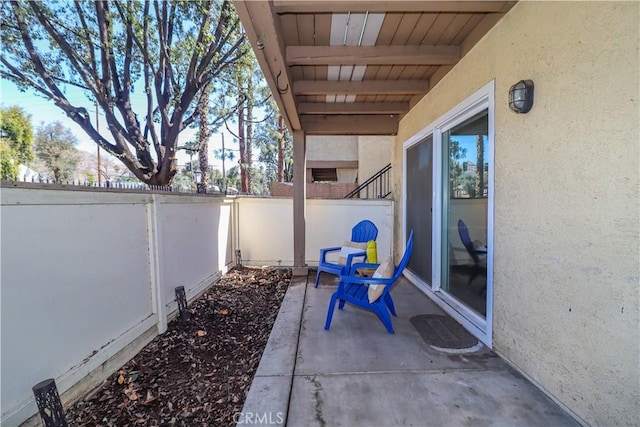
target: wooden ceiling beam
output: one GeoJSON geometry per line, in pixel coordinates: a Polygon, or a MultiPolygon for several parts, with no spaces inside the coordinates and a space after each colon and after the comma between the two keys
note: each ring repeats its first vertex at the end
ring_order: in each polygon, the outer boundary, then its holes
{"type": "Polygon", "coordinates": [[[364,81],[309,81],[301,80],[293,83],[293,95],[324,95],[328,94],[363,95],[391,95],[420,94],[426,93],[429,88],[429,82],[426,80],[391,80],[385,81],[381,80],[377,81],[372,80],[364,81]]]}
{"type": "Polygon", "coordinates": [[[451,65],[457,63],[460,58],[460,49],[456,46],[432,46],[427,45],[423,46],[286,46],[286,57],[287,65],[451,65]]]}
{"type": "MultiPolygon", "coordinates": [[[[504,16],[504,13],[490,13],[485,15],[483,19],[478,24],[468,35],[463,41],[460,46],[462,56],[466,55],[487,32],[496,25],[499,20],[504,16]]],[[[434,86],[453,68],[450,66],[440,66],[437,70],[430,78],[430,83],[434,86]]],[[[413,97],[410,102],[411,108],[418,103],[425,94],[421,94],[413,97]]]]}
{"type": "Polygon", "coordinates": [[[296,103],[292,88],[292,78],[290,74],[290,68],[285,65],[285,49],[284,42],[281,37],[280,19],[274,13],[269,1],[234,0],[235,7],[244,27],[247,37],[251,44],[258,62],[280,111],[283,115],[288,128],[292,131],[301,129],[296,103]]]}
{"type": "Polygon", "coordinates": [[[302,115],[300,119],[302,127],[306,134],[313,135],[397,135],[399,120],[399,115],[302,115]]]}
{"type": "Polygon", "coordinates": [[[297,13],[340,13],[355,12],[388,13],[398,12],[433,13],[503,13],[512,7],[515,1],[397,1],[337,0],[321,1],[279,0],[273,0],[274,12],[278,14],[297,13]]]}
{"type": "Polygon", "coordinates": [[[384,102],[370,103],[330,103],[318,102],[316,103],[298,103],[298,110],[299,114],[402,114],[409,111],[409,102],[383,103],[384,102]]]}

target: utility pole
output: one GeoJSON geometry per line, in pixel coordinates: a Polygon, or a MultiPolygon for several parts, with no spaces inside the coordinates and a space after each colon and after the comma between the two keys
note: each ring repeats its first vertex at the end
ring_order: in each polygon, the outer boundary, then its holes
{"type": "Polygon", "coordinates": [[[194,185],[197,186],[197,180],[195,172],[197,168],[194,166],[193,161],[193,153],[194,155],[193,147],[190,147],[189,152],[190,159],[189,168],[194,185]]]}
{"type": "Polygon", "coordinates": [[[225,159],[225,150],[224,133],[222,133],[222,182],[222,186],[221,190],[223,194],[226,194],[226,180],[225,159]]]}
{"type": "Polygon", "coordinates": [[[198,181],[196,177],[196,172],[195,174],[196,169],[193,164],[193,154],[198,151],[196,149],[198,145],[197,142],[191,141],[183,145],[177,147],[177,150],[186,150],[190,158],[188,171],[189,170],[194,185],[197,186],[198,181]]]}
{"type": "MultiPolygon", "coordinates": [[[[97,177],[98,187],[102,186],[101,185],[102,180],[101,173],[101,152],[99,142],[97,145],[97,171],[98,175],[97,177]]],[[[99,118],[98,103],[96,99],[95,103],[96,113],[96,130],[99,135],[99,118]]]]}

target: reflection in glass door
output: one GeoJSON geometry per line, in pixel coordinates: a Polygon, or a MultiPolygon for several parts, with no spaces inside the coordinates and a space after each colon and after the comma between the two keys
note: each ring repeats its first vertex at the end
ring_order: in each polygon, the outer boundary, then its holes
{"type": "Polygon", "coordinates": [[[489,172],[488,151],[488,111],[486,109],[442,133],[443,160],[442,165],[443,176],[442,201],[442,257],[441,290],[452,296],[484,318],[487,312],[487,284],[488,176],[489,172]]]}

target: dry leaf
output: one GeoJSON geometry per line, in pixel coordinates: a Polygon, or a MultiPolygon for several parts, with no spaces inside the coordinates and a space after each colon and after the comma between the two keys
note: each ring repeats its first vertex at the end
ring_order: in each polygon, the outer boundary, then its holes
{"type": "Polygon", "coordinates": [[[148,390],[147,393],[146,400],[145,398],[144,404],[147,404],[152,402],[157,399],[157,398],[153,396],[150,390],[148,390]]]}
{"type": "Polygon", "coordinates": [[[120,385],[124,383],[125,379],[123,375],[121,374],[120,374],[117,380],[118,384],[120,384],[120,385]]]}
{"type": "Polygon", "coordinates": [[[202,301],[194,301],[191,311],[198,316],[197,322],[188,327],[181,323],[174,333],[161,335],[150,345],[148,350],[137,355],[134,361],[115,371],[116,384],[110,376],[102,390],[92,401],[91,406],[85,403],[74,410],[73,417],[78,425],[123,425],[127,423],[131,427],[171,425],[214,425],[231,424],[233,414],[228,405],[236,406],[243,401],[242,393],[232,393],[229,383],[250,385],[252,375],[248,375],[245,366],[257,366],[261,353],[255,350],[266,342],[281,299],[285,295],[288,276],[280,275],[269,270],[257,274],[249,272],[232,272],[228,275],[232,281],[222,287],[213,287],[202,301]],[[251,300],[255,306],[249,320],[262,328],[246,335],[239,327],[246,322],[234,319],[248,295],[255,295],[251,300]],[[234,350],[234,357],[242,361],[242,366],[232,365],[227,358],[230,345],[234,350]],[[202,359],[202,346],[206,343],[214,352],[202,359]],[[224,333],[217,333],[221,317],[227,317],[224,333]],[[203,382],[217,393],[210,395],[202,392],[201,386],[203,382]],[[268,277],[275,289],[261,280],[268,277]],[[216,339],[208,338],[209,329],[213,331],[216,339]],[[178,379],[176,373],[184,373],[186,377],[178,379]],[[174,380],[169,384],[162,383],[169,378],[174,380]],[[127,421],[120,418],[120,414],[126,414],[127,421]],[[269,306],[262,307],[263,299],[269,306]],[[199,418],[181,418],[195,415],[199,418]],[[199,329],[207,335],[198,334],[199,329]]]}
{"type": "Polygon", "coordinates": [[[206,335],[206,331],[202,330],[198,330],[197,332],[197,336],[200,337],[202,337],[206,335]]]}

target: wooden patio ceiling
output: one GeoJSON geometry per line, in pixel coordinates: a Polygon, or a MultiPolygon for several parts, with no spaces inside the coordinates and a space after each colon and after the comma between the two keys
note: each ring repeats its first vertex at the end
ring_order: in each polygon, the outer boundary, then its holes
{"type": "Polygon", "coordinates": [[[400,118],[436,84],[502,17],[516,3],[512,1],[345,1],[273,0],[268,1],[234,0],[237,10],[270,88],[290,130],[302,130],[307,134],[343,135],[348,134],[396,135],[400,118]]]}

